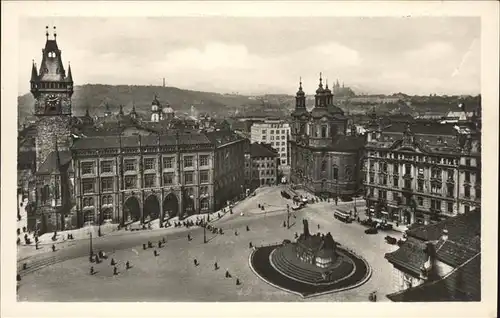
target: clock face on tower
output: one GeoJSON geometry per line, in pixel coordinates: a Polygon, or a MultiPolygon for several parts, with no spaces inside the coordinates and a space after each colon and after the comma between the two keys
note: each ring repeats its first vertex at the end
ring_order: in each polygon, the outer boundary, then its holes
{"type": "Polygon", "coordinates": [[[60,103],[60,100],[58,96],[53,94],[49,94],[51,95],[48,95],[45,101],[46,107],[47,110],[51,111],[55,111],[57,110],[60,103]]]}

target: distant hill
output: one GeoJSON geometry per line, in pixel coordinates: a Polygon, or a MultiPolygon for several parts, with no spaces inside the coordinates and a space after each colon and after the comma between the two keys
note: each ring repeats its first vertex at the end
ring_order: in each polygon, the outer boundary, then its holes
{"type": "MultiPolygon", "coordinates": [[[[259,101],[251,100],[247,96],[237,95],[227,95],[215,93],[186,90],[173,87],[143,86],[139,86],[87,84],[88,85],[75,86],[73,98],[73,114],[77,116],[83,115],[88,108],[91,115],[102,115],[105,110],[105,103],[108,103],[111,111],[117,112],[121,103],[124,107],[124,110],[127,114],[132,108],[134,102],[137,112],[146,114],[150,112],[151,104],[155,94],[158,94],[158,98],[162,104],[168,103],[173,107],[176,112],[185,112],[189,113],[192,105],[200,112],[223,114],[232,109],[240,109],[243,105],[260,104],[259,101]]],[[[24,119],[32,116],[34,105],[34,97],[29,93],[18,97],[18,111],[20,122],[24,119]]]]}

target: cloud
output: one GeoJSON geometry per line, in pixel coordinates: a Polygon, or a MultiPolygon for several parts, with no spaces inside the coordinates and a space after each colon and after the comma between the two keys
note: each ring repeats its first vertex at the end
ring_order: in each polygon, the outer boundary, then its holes
{"type": "Polygon", "coordinates": [[[182,88],[223,92],[238,91],[242,93],[295,93],[299,80],[302,76],[306,93],[313,93],[317,87],[319,72],[331,83],[337,79],[352,87],[369,87],[371,92],[381,93],[403,91],[409,93],[421,92],[434,93],[437,88],[450,93],[462,93],[479,92],[480,46],[480,19],[460,18],[416,18],[412,19],[380,18],[365,19],[353,18],[278,18],[270,19],[248,18],[213,18],[98,18],[59,18],[49,22],[45,19],[25,19],[20,25],[19,70],[19,89],[21,93],[28,92],[31,58],[40,63],[46,24],[57,24],[59,32],[58,40],[65,65],[70,60],[76,85],[88,83],[145,85],[161,85],[164,76],[168,85],[182,88]]]}

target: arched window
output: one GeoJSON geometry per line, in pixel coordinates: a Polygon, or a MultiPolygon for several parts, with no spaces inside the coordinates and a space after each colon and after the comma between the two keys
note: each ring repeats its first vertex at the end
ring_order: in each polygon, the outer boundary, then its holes
{"type": "Polygon", "coordinates": [[[94,206],[94,203],[93,198],[89,198],[89,202],[88,200],[89,204],[89,206],[94,206]]]}
{"type": "Polygon", "coordinates": [[[321,136],[322,138],[326,138],[327,136],[327,128],[326,126],[322,126],[321,129],[321,136]]]}
{"type": "Polygon", "coordinates": [[[113,197],[112,196],[108,196],[107,199],[109,205],[113,204],[113,197]]]}
{"type": "Polygon", "coordinates": [[[333,168],[333,179],[336,180],[338,179],[338,168],[339,167],[335,166],[333,168]]]}
{"type": "Polygon", "coordinates": [[[203,198],[205,199],[202,199],[200,203],[201,207],[201,211],[207,211],[209,208],[209,200],[207,198],[203,198]]]}

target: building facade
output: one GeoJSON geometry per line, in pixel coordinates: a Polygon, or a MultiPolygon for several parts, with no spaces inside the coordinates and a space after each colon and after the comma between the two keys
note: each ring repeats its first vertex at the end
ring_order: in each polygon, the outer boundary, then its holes
{"type": "Polygon", "coordinates": [[[374,122],[367,129],[367,139],[363,169],[365,192],[368,208],[379,217],[386,217],[391,220],[407,224],[436,222],[455,215],[465,213],[481,205],[481,156],[480,133],[474,123],[460,127],[453,125],[432,122],[396,123],[383,127],[374,122]]]}
{"type": "Polygon", "coordinates": [[[342,110],[333,104],[333,95],[327,86],[323,88],[322,79],[320,75],[320,82],[315,97],[315,107],[309,112],[306,108],[305,94],[301,82],[296,97],[296,105],[293,114],[293,121],[289,145],[291,157],[291,182],[302,186],[315,193],[330,196],[353,195],[358,191],[359,183],[358,171],[361,164],[361,158],[364,141],[364,137],[347,135],[347,118],[342,110]]]}
{"type": "Polygon", "coordinates": [[[276,185],[278,182],[278,168],[279,154],[270,144],[260,143],[253,143],[249,145],[245,154],[245,182],[251,190],[252,189],[266,185],[276,185]]]}
{"type": "Polygon", "coordinates": [[[287,144],[290,133],[290,125],[283,120],[277,119],[267,119],[263,122],[259,123],[254,123],[251,127],[250,135],[252,143],[256,142],[259,143],[268,143],[278,152],[280,160],[280,166],[285,166],[289,165],[289,156],[287,144]]]}
{"type": "MultiPolygon", "coordinates": [[[[29,186],[28,193],[33,192],[35,207],[28,217],[37,220],[31,229],[38,229],[40,233],[84,226],[88,224],[100,224],[107,221],[123,224],[133,221],[145,222],[156,218],[163,220],[176,216],[183,217],[198,213],[216,211],[238,196],[243,193],[244,171],[244,139],[229,131],[205,132],[191,129],[181,122],[182,129],[175,129],[175,125],[138,121],[134,106],[129,116],[125,116],[121,107],[118,116],[107,115],[103,121],[84,123],[71,117],[71,99],[73,91],[73,81],[70,67],[66,75],[62,63],[61,54],[55,39],[50,39],[48,33],[39,72],[33,62],[30,86],[35,100],[36,129],[33,146],[26,140],[20,140],[20,187],[29,186]],[[24,177],[33,166],[36,172],[35,183],[25,182],[30,177],[24,177]]],[[[161,107],[164,120],[174,113],[167,110],[171,107],[161,107]]],[[[160,105],[155,96],[154,104],[160,105]]]]}

